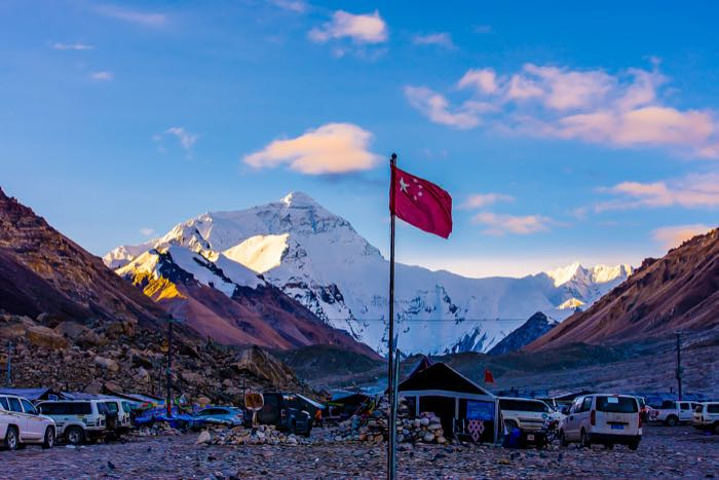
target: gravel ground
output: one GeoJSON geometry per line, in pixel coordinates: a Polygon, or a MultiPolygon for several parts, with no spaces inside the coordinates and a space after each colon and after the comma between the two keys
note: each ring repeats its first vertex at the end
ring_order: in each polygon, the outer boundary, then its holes
{"type": "MultiPolygon", "coordinates": [[[[231,478],[383,478],[385,474],[385,445],[351,444],[335,444],[300,446],[195,446],[196,433],[177,436],[149,437],[134,437],[125,443],[98,444],[79,448],[57,447],[47,452],[33,446],[17,452],[0,451],[0,478],[31,479],[130,478],[134,479],[231,478]]],[[[719,436],[703,434],[690,427],[648,427],[638,451],[634,452],[618,445],[613,451],[596,446],[589,451],[573,447],[561,449],[553,445],[545,451],[529,450],[513,450],[484,446],[404,446],[398,457],[398,478],[552,478],[573,476],[583,478],[653,478],[662,477],[719,478],[719,436]]]]}

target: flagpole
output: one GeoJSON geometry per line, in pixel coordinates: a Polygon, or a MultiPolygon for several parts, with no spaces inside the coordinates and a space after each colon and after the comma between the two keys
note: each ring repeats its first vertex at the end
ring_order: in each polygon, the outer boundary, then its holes
{"type": "Polygon", "coordinates": [[[397,154],[393,152],[390,159],[391,169],[390,192],[390,211],[391,215],[390,222],[390,266],[389,289],[389,328],[388,351],[388,388],[390,405],[389,410],[388,433],[388,467],[387,476],[388,480],[395,480],[396,476],[396,404],[396,384],[398,380],[395,376],[395,357],[396,351],[394,328],[394,288],[395,266],[395,197],[394,193],[395,179],[395,168],[397,161],[397,154]]]}

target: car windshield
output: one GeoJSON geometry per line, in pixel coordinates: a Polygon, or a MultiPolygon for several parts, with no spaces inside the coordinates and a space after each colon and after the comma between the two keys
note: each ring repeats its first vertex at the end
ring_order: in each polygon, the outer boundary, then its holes
{"type": "Polygon", "coordinates": [[[604,412],[630,413],[634,413],[638,412],[638,407],[636,399],[631,397],[597,396],[597,410],[604,412]]]}
{"type": "Polygon", "coordinates": [[[9,408],[8,402],[6,397],[0,397],[0,408],[7,411],[9,408]]]}

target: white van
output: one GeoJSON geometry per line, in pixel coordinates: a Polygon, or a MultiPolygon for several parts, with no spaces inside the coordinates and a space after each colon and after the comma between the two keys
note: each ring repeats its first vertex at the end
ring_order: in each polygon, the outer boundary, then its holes
{"type": "Polygon", "coordinates": [[[69,443],[75,445],[83,444],[88,440],[93,440],[105,435],[106,429],[106,417],[108,413],[108,408],[104,400],[85,400],[81,401],[71,400],[63,400],[59,401],[46,401],[38,404],[38,409],[44,414],[55,420],[58,437],[63,438],[69,443]]]}
{"type": "Polygon", "coordinates": [[[572,442],[578,442],[585,447],[589,447],[593,444],[601,444],[611,449],[616,444],[625,444],[633,451],[638,448],[642,435],[642,426],[638,399],[634,396],[610,394],[593,394],[578,397],[572,405],[568,415],[560,422],[559,435],[561,445],[566,446],[572,442]]]}
{"type": "Polygon", "coordinates": [[[54,421],[50,418],[39,414],[31,402],[24,398],[11,395],[0,395],[0,440],[5,448],[14,450],[25,444],[39,444],[46,448],[50,448],[54,446],[56,435],[56,426],[54,421]]]}
{"type": "Polygon", "coordinates": [[[706,402],[704,403],[700,403],[696,406],[693,417],[692,424],[695,428],[708,431],[712,431],[717,434],[719,434],[719,402],[706,402]]]}

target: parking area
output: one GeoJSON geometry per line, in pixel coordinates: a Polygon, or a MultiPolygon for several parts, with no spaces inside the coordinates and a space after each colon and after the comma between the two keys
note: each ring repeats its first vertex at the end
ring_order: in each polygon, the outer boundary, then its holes
{"type": "MultiPolygon", "coordinates": [[[[316,444],[295,446],[232,446],[196,445],[197,433],[151,437],[129,437],[126,442],[103,443],[78,447],[58,446],[50,451],[32,446],[16,452],[0,451],[4,474],[20,479],[111,478],[149,478],[153,479],[206,478],[383,478],[386,444],[348,443],[325,443],[321,441],[322,428],[312,434],[318,440],[316,444]]],[[[719,436],[700,432],[688,426],[672,427],[650,426],[646,431],[639,451],[633,452],[624,447],[607,450],[598,445],[588,450],[576,447],[560,448],[554,445],[543,451],[531,450],[512,450],[489,446],[402,445],[399,454],[399,478],[539,478],[573,476],[583,477],[664,478],[690,477],[695,478],[719,478],[719,436]]]]}

